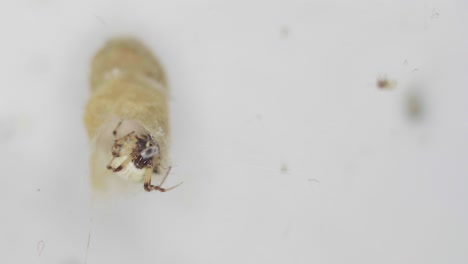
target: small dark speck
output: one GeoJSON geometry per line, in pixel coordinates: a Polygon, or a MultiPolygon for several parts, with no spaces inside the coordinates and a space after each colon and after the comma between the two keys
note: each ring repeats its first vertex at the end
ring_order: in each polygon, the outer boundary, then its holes
{"type": "Polygon", "coordinates": [[[282,174],[286,174],[288,172],[288,168],[287,164],[283,163],[280,168],[280,171],[282,174]]]}
{"type": "Polygon", "coordinates": [[[263,118],[262,115],[258,114],[257,113],[256,118],[258,121],[262,121],[263,118]]]}
{"type": "Polygon", "coordinates": [[[315,182],[320,183],[318,180],[311,178],[310,179],[309,177],[308,182],[315,182]]]}
{"type": "Polygon", "coordinates": [[[39,188],[35,191],[40,192],[42,190],[39,188]]]}
{"type": "Polygon", "coordinates": [[[406,58],[403,63],[403,65],[407,66],[408,64],[408,60],[406,58]]]}
{"type": "Polygon", "coordinates": [[[287,26],[283,26],[280,31],[281,38],[285,39],[286,38],[290,35],[290,28],[287,26]]]}
{"type": "Polygon", "coordinates": [[[396,87],[396,81],[388,79],[389,78],[383,77],[379,77],[376,82],[377,87],[384,90],[390,90],[396,87]]]}

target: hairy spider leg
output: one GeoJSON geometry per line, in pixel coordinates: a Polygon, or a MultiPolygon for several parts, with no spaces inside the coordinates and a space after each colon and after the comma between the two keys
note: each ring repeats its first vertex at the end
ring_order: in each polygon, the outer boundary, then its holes
{"type": "Polygon", "coordinates": [[[169,167],[164,177],[160,183],[159,185],[153,185],[151,184],[152,168],[147,168],[147,170],[145,171],[144,189],[148,192],[155,190],[155,191],[166,192],[171,190],[181,185],[183,183],[182,182],[176,185],[169,188],[163,188],[161,187],[163,183],[164,183],[170,172],[171,168],[172,167],[169,167]]]}
{"type": "Polygon", "coordinates": [[[107,164],[107,169],[112,170],[114,172],[118,172],[128,165],[132,160],[132,157],[131,156],[127,156],[129,157],[127,158],[118,166],[116,167],[118,168],[113,168],[109,165],[113,163],[112,162],[114,158],[113,158],[109,164],[108,166],[107,164]]]}
{"type": "Polygon", "coordinates": [[[117,125],[113,131],[113,134],[115,138],[117,134],[117,131],[120,127],[123,121],[119,121],[117,125]]]}

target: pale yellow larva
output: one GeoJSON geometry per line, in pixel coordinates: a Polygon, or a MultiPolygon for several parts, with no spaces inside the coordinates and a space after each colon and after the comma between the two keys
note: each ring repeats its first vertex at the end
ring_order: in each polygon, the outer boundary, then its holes
{"type": "Polygon", "coordinates": [[[142,183],[146,191],[168,191],[162,185],[170,170],[170,166],[168,158],[169,136],[168,107],[168,91],[166,78],[160,63],[142,43],[132,38],[116,38],[110,40],[95,56],[92,62],[90,78],[91,94],[85,110],[84,121],[91,144],[91,183],[96,189],[105,190],[109,188],[109,180],[113,181],[117,178],[122,178],[126,181],[142,183]],[[159,185],[151,185],[151,179],[153,174],[165,175],[159,185]]]}

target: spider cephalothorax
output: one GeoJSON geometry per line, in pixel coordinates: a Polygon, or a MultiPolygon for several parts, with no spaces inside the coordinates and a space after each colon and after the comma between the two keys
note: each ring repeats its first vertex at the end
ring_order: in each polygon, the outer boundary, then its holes
{"type": "MultiPolygon", "coordinates": [[[[112,149],[112,158],[106,168],[116,173],[119,176],[127,180],[135,182],[140,182],[144,181],[144,189],[147,191],[157,190],[163,192],[173,188],[165,189],[161,187],[165,180],[171,168],[169,167],[163,179],[159,185],[151,185],[151,177],[153,172],[160,173],[160,163],[159,146],[149,134],[137,134],[133,131],[122,137],[115,139],[112,149]]],[[[117,136],[117,130],[122,122],[119,123],[113,133],[116,138],[117,136]]]]}

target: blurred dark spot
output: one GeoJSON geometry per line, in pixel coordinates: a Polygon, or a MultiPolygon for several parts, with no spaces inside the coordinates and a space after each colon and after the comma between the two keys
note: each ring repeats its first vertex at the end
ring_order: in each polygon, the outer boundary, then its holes
{"type": "Polygon", "coordinates": [[[290,28],[287,26],[283,26],[282,28],[281,26],[280,33],[281,38],[285,39],[286,38],[290,35],[290,28]]]}
{"type": "Polygon", "coordinates": [[[286,174],[288,172],[288,168],[287,164],[283,163],[282,164],[280,168],[280,172],[283,174],[286,174]]]}
{"type": "Polygon", "coordinates": [[[420,91],[412,90],[405,95],[404,101],[405,113],[405,114],[410,121],[415,122],[419,122],[423,120],[424,118],[425,110],[425,106],[424,102],[423,97],[420,91]]]}

